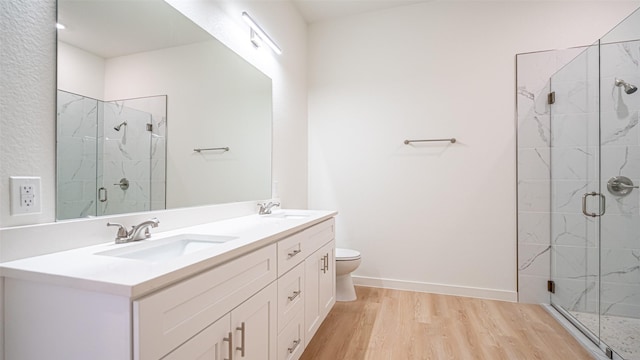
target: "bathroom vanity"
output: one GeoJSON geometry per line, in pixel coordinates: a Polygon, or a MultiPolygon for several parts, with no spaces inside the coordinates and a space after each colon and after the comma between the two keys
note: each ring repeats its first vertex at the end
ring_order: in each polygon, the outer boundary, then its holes
{"type": "Polygon", "coordinates": [[[5,360],[53,359],[196,359],[205,356],[209,359],[298,359],[335,302],[335,212],[284,210],[265,216],[253,215],[156,234],[149,240],[124,244],[109,243],[5,263],[0,268],[4,279],[5,311],[5,360]]]}

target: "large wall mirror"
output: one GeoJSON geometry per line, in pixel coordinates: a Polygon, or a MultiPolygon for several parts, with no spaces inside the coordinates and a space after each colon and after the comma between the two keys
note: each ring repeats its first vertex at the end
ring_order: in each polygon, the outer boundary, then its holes
{"type": "Polygon", "coordinates": [[[272,89],[271,80],[163,0],[58,0],[58,22],[65,28],[58,30],[57,150],[56,216],[57,220],[263,199],[271,196],[272,89]]]}

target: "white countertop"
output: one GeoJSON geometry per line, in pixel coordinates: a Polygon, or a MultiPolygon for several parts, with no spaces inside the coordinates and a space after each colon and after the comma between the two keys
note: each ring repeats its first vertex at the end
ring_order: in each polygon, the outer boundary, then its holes
{"type": "Polygon", "coordinates": [[[135,299],[159,289],[267,245],[335,216],[338,212],[332,211],[298,210],[276,210],[273,215],[285,213],[305,214],[304,218],[282,218],[256,215],[252,215],[164,232],[160,232],[162,224],[161,216],[159,228],[152,229],[152,235],[150,239],[123,244],[112,242],[13,261],[0,264],[0,275],[4,277],[39,282],[128,297],[135,299]],[[195,234],[233,236],[238,238],[226,242],[163,262],[154,262],[95,254],[108,250],[140,245],[180,234],[195,234]]]}

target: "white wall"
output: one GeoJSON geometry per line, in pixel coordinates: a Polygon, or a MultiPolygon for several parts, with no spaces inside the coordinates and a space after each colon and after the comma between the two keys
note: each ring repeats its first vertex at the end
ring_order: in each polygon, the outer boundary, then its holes
{"type": "Polygon", "coordinates": [[[639,3],[528,2],[436,2],[420,4],[314,24],[309,28],[309,195],[310,208],[332,208],[340,212],[337,222],[337,245],[360,250],[364,259],[356,273],[358,283],[511,300],[516,300],[516,208],[514,100],[515,96],[515,53],[588,44],[596,40],[637,7],[639,3]],[[456,144],[440,143],[406,146],[402,140],[457,137],[456,144]]]}
{"type": "Polygon", "coordinates": [[[58,42],[57,54],[58,58],[57,65],[57,89],[97,99],[104,100],[104,96],[105,80],[104,76],[105,70],[105,59],[81,49],[63,42],[58,42]]]}

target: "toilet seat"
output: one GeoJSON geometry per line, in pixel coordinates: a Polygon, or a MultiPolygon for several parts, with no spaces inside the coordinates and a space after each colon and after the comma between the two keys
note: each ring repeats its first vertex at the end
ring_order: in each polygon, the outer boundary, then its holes
{"type": "Polygon", "coordinates": [[[361,258],[361,253],[355,250],[340,248],[336,248],[335,251],[336,251],[335,255],[336,261],[348,261],[357,260],[361,258]]]}

